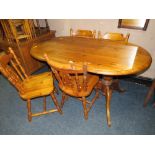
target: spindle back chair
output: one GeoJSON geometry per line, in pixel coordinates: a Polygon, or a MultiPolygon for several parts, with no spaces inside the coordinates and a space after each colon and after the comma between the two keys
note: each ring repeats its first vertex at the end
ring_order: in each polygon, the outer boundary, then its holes
{"type": "Polygon", "coordinates": [[[28,118],[29,121],[33,120],[32,119],[32,117],[50,113],[58,111],[59,113],[63,113],[62,112],[59,106],[56,98],[53,92],[54,89],[52,76],[50,72],[46,72],[41,74],[30,76],[28,76],[25,72],[24,68],[21,65],[14,52],[10,47],[9,49],[9,53],[0,57],[0,71],[10,82],[17,90],[18,91],[21,98],[25,100],[27,100],[28,118]],[[31,99],[39,97],[41,97],[44,96],[44,103],[43,108],[44,108],[42,112],[34,113],[31,112],[31,99]],[[56,109],[54,109],[46,110],[46,96],[50,94],[56,107],[56,109]]]}
{"type": "Polygon", "coordinates": [[[69,68],[67,69],[61,68],[59,65],[59,63],[55,63],[54,61],[50,60],[47,54],[45,54],[45,58],[47,62],[51,67],[51,69],[55,76],[58,81],[60,89],[61,89],[63,93],[62,96],[61,107],[63,107],[66,97],[66,95],[72,96],[77,98],[81,100],[83,105],[84,114],[84,118],[87,119],[88,119],[88,114],[93,105],[95,101],[98,97],[99,95],[98,90],[96,86],[99,80],[99,77],[96,75],[89,74],[87,71],[87,65],[85,62],[82,67],[78,66],[77,66],[71,61],[69,61],[69,68]],[[94,97],[91,101],[86,100],[86,97],[90,95],[93,89],[94,87],[96,91],[96,93],[94,97]]]}

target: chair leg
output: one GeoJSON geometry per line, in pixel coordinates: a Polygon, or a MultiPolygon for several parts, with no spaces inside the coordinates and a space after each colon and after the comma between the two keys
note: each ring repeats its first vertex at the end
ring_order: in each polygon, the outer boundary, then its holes
{"type": "Polygon", "coordinates": [[[43,106],[43,110],[46,111],[46,97],[45,95],[43,99],[44,101],[43,106]]]}
{"type": "Polygon", "coordinates": [[[55,93],[51,93],[50,95],[55,105],[58,110],[59,113],[62,114],[62,111],[58,104],[58,102],[54,94],[55,93]]]}
{"type": "Polygon", "coordinates": [[[65,93],[63,91],[62,95],[61,106],[61,108],[63,108],[66,97],[65,93]]]}
{"type": "Polygon", "coordinates": [[[31,100],[29,98],[27,101],[27,105],[28,115],[28,119],[30,123],[32,121],[32,117],[31,106],[31,100]]]}
{"type": "Polygon", "coordinates": [[[88,114],[94,104],[97,98],[98,100],[99,96],[99,91],[98,87],[95,87],[95,92],[96,92],[94,97],[90,102],[86,100],[86,103],[89,103],[89,106],[87,108],[87,112],[88,114]]]}
{"type": "Polygon", "coordinates": [[[84,97],[82,97],[82,101],[84,113],[84,117],[86,121],[88,118],[88,113],[86,103],[87,105],[86,100],[86,98],[84,97]]]}
{"type": "Polygon", "coordinates": [[[58,95],[59,95],[59,92],[57,88],[55,86],[54,88],[54,92],[58,95]]]}
{"type": "Polygon", "coordinates": [[[95,101],[98,97],[99,99],[99,88],[96,86],[95,88],[96,98],[95,101]]]}

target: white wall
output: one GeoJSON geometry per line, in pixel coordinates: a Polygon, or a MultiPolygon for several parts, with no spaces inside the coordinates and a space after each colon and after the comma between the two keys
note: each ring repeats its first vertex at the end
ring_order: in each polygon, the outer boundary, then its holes
{"type": "Polygon", "coordinates": [[[51,19],[49,20],[48,20],[50,28],[51,29],[56,30],[56,36],[64,36],[69,35],[69,30],[70,28],[77,29],[87,29],[94,30],[94,28],[97,32],[99,29],[102,33],[109,32],[120,32],[124,34],[129,33],[130,33],[130,35],[129,42],[130,42],[134,43],[143,47],[149,51],[153,59],[153,62],[150,68],[144,73],[141,76],[152,78],[155,78],[155,19],[151,19],[149,22],[149,23],[148,27],[146,31],[129,29],[119,28],[117,28],[118,24],[118,20],[116,19],[51,19]]]}

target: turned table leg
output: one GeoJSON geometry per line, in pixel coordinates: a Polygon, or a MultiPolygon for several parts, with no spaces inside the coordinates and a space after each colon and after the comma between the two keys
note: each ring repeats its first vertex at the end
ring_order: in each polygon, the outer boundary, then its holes
{"type": "Polygon", "coordinates": [[[110,102],[112,94],[111,83],[112,85],[112,77],[103,77],[103,81],[104,89],[102,89],[104,92],[106,100],[106,111],[107,119],[107,123],[109,127],[111,126],[111,122],[110,111],[110,102]]]}

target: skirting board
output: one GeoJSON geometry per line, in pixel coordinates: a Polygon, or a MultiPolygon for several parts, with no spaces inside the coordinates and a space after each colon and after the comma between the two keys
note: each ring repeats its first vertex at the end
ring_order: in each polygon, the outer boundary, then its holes
{"type": "Polygon", "coordinates": [[[137,83],[137,84],[141,84],[146,86],[149,87],[151,86],[153,79],[145,77],[139,76],[128,76],[122,79],[125,80],[137,83]]]}

